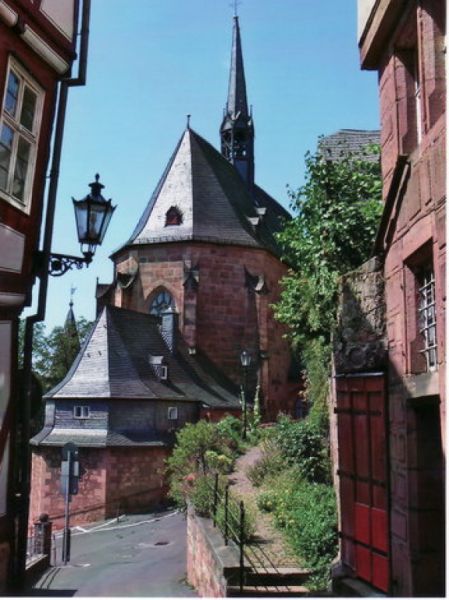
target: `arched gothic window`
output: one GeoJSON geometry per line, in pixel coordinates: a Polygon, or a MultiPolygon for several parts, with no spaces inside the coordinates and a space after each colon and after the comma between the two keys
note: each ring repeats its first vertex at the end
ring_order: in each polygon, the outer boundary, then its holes
{"type": "Polygon", "coordinates": [[[172,297],[170,293],[166,290],[161,290],[154,296],[150,304],[149,311],[151,315],[160,316],[161,312],[170,306],[174,306],[174,302],[172,297]]]}
{"type": "Polygon", "coordinates": [[[167,211],[166,215],[166,219],[165,226],[176,225],[180,225],[182,222],[182,214],[178,208],[173,206],[167,211]]]}

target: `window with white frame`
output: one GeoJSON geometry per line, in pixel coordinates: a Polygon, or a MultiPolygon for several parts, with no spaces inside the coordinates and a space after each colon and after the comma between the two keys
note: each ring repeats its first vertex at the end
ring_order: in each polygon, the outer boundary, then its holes
{"type": "Polygon", "coordinates": [[[178,418],[178,408],[176,407],[169,407],[168,410],[168,420],[173,421],[177,420],[178,418]]]}
{"type": "Polygon", "coordinates": [[[90,410],[89,406],[81,405],[77,406],[74,406],[73,413],[74,418],[85,419],[90,418],[90,410]]]}
{"type": "Polygon", "coordinates": [[[38,138],[41,120],[44,92],[12,57],[9,62],[1,113],[0,126],[0,195],[22,210],[29,212],[32,183],[35,165],[38,138]]]}
{"type": "Polygon", "coordinates": [[[421,351],[426,361],[427,371],[433,371],[437,369],[437,348],[436,325],[435,285],[435,280],[433,270],[429,268],[420,272],[417,278],[419,299],[418,302],[418,315],[419,331],[422,337],[422,347],[421,351]]]}

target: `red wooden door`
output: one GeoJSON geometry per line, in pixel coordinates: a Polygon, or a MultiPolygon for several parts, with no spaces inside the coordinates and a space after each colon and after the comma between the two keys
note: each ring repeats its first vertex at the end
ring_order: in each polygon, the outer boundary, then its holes
{"type": "Polygon", "coordinates": [[[390,579],[388,500],[388,485],[386,463],[387,454],[385,400],[385,383],[383,374],[361,374],[356,376],[350,375],[336,377],[338,435],[341,514],[342,562],[351,568],[356,576],[382,591],[389,592],[390,579]]]}

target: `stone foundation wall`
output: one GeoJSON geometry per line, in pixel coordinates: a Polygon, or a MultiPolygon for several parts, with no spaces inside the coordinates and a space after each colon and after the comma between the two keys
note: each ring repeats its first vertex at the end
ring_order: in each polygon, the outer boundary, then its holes
{"type": "Polygon", "coordinates": [[[223,538],[218,529],[214,528],[211,520],[199,517],[194,512],[191,506],[187,512],[187,582],[193,586],[201,597],[226,597],[229,580],[234,576],[238,575],[238,556],[237,551],[233,545],[225,546],[223,538]]]}
{"type": "MultiPolygon", "coordinates": [[[[118,512],[131,512],[150,509],[166,500],[167,490],[163,473],[165,459],[169,453],[169,448],[79,448],[81,476],[79,482],[79,493],[73,497],[70,505],[71,525],[83,524],[117,516],[118,512]]],[[[47,513],[52,521],[54,529],[62,529],[64,521],[64,498],[60,488],[61,448],[41,447],[33,450],[32,465],[32,489],[30,503],[30,525],[43,513],[47,513]]]]}

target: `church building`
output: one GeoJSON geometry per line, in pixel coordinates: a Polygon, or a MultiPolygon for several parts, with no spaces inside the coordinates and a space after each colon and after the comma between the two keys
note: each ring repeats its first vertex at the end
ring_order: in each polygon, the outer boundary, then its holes
{"type": "Polygon", "coordinates": [[[78,445],[83,473],[74,506],[77,522],[115,515],[118,509],[148,506],[151,501],[163,499],[166,491],[162,463],[174,443],[174,432],[185,423],[204,418],[216,420],[227,414],[241,415],[240,387],[244,381],[240,355],[245,350],[252,358],[245,374],[246,399],[252,402],[258,393],[263,419],[274,420],[279,412],[295,414],[300,377],[283,334],[286,328],[274,320],[272,305],[280,298],[279,280],[288,272],[275,235],[291,215],[254,182],[254,122],[248,106],[238,16],[234,17],[228,98],[220,129],[221,153],[187,125],[153,193],[131,236],[113,253],[114,277],[112,284],[97,284],[97,320],[66,378],[46,395],[46,419],[44,429],[34,438],[32,518],[45,511],[53,518],[63,515],[55,514],[61,448],[68,440],[78,445]]]}

